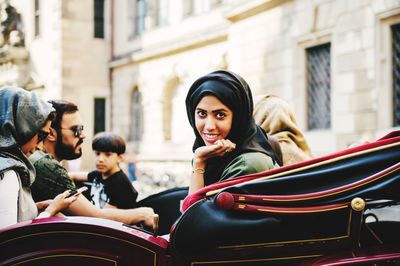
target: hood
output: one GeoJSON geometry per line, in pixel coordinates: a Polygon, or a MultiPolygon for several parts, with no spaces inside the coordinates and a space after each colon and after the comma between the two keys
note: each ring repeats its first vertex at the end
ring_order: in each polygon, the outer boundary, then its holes
{"type": "Polygon", "coordinates": [[[19,147],[27,142],[43,127],[48,116],[54,110],[51,104],[46,102],[41,99],[34,93],[29,92],[20,88],[9,87],[7,88],[0,88],[0,150],[7,150],[19,147]]]}

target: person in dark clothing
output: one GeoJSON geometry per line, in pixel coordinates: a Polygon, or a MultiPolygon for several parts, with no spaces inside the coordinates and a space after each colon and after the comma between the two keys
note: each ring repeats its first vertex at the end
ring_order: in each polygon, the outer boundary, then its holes
{"type": "Polygon", "coordinates": [[[187,116],[195,135],[195,141],[193,145],[194,156],[192,163],[193,168],[189,188],[189,193],[193,193],[203,187],[219,181],[243,175],[259,172],[278,167],[276,155],[262,129],[256,125],[253,116],[253,104],[251,91],[246,81],[238,75],[230,71],[218,70],[197,79],[189,89],[186,99],[187,116]]]}
{"type": "MultiPolygon", "coordinates": [[[[81,146],[86,136],[82,129],[84,129],[78,108],[74,103],[63,100],[52,100],[51,103],[57,113],[56,117],[51,123],[48,136],[43,141],[43,145],[42,150],[35,151],[29,158],[36,171],[36,179],[32,186],[32,194],[36,202],[42,198],[51,198],[50,195],[57,195],[58,191],[62,191],[66,189],[76,190],[76,186],[67,170],[60,161],[76,159],[82,155],[81,146]]],[[[79,195],[76,200],[65,210],[65,214],[70,215],[93,217],[108,219],[128,224],[144,223],[148,227],[156,226],[155,219],[156,215],[152,208],[144,207],[125,209],[106,208],[102,209],[96,207],[83,195],[79,195]]],[[[87,180],[87,174],[85,174],[85,180],[87,180]]]]}
{"type": "Polygon", "coordinates": [[[98,207],[103,208],[117,208],[122,209],[135,208],[138,194],[126,174],[121,169],[119,165],[123,160],[123,155],[125,152],[126,147],[124,139],[117,134],[109,132],[102,132],[95,136],[92,142],[92,147],[95,157],[96,170],[89,173],[88,176],[88,181],[93,183],[91,190],[91,195],[93,203],[98,207]]]}

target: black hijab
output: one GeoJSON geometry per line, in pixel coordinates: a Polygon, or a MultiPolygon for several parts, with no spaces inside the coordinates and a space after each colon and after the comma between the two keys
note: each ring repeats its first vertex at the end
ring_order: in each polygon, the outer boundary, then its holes
{"type": "Polygon", "coordinates": [[[205,146],[204,142],[196,128],[195,123],[195,109],[202,98],[207,95],[211,95],[216,97],[233,112],[232,128],[227,138],[237,145],[235,150],[220,157],[214,157],[207,159],[204,178],[205,186],[219,181],[223,171],[228,164],[235,158],[243,153],[254,152],[260,152],[270,156],[276,163],[275,155],[270,145],[266,136],[256,124],[253,118],[253,106],[252,95],[249,86],[243,78],[232,72],[222,70],[218,70],[201,77],[194,82],[190,88],[186,98],[186,108],[189,121],[194,131],[196,138],[193,147],[193,153],[199,146],[205,146]]]}

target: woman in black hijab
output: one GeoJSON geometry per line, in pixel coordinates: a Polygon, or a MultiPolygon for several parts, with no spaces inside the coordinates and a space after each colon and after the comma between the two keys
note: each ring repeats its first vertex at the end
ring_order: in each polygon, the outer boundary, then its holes
{"type": "Polygon", "coordinates": [[[256,125],[252,116],[253,112],[253,103],[250,88],[244,79],[232,72],[220,70],[208,74],[196,80],[191,87],[186,98],[186,106],[188,118],[196,137],[193,147],[194,157],[192,163],[193,169],[188,193],[194,192],[203,187],[225,179],[267,170],[278,166],[275,155],[265,135],[260,128],[256,125]]]}

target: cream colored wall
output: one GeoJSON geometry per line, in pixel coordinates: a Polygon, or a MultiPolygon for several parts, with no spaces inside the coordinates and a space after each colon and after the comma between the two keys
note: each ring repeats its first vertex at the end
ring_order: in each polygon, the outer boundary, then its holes
{"type": "MultiPolygon", "coordinates": [[[[24,24],[26,43],[26,47],[30,54],[30,62],[32,70],[37,74],[38,80],[45,85],[45,89],[39,93],[46,99],[63,99],[73,101],[79,106],[87,138],[83,145],[83,155],[80,160],[82,169],[94,169],[91,148],[91,140],[93,135],[94,121],[94,97],[105,97],[108,103],[110,95],[108,63],[110,56],[110,50],[108,41],[110,28],[106,25],[106,39],[95,39],[93,31],[93,1],[70,0],[66,1],[52,0],[40,0],[40,33],[39,37],[34,37],[34,24],[33,7],[34,1],[24,0],[11,2],[21,12],[24,24]]],[[[106,21],[109,21],[109,1],[105,0],[105,13],[106,21]]],[[[108,124],[111,117],[107,117],[108,124]]],[[[107,130],[111,129],[107,124],[107,130]]]]}
{"type": "Polygon", "coordinates": [[[117,121],[112,128],[126,137],[129,132],[130,117],[129,112],[129,91],[137,85],[143,96],[144,116],[144,135],[139,156],[140,160],[183,160],[187,162],[191,161],[191,146],[194,139],[192,130],[187,120],[184,100],[188,89],[192,82],[201,75],[205,74],[221,65],[226,51],[226,30],[229,23],[223,18],[218,10],[191,18],[182,22],[182,16],[175,14],[180,14],[182,1],[172,0],[170,4],[171,22],[169,26],[148,31],[133,42],[129,42],[125,31],[130,29],[123,25],[126,20],[125,13],[126,3],[115,2],[115,27],[122,30],[115,30],[115,56],[121,60],[114,60],[111,64],[113,68],[113,116],[112,120],[117,121]],[[180,80],[175,90],[175,94],[173,98],[172,137],[171,141],[164,141],[163,128],[163,98],[164,90],[168,81],[176,77],[180,80]]]}
{"type": "MultiPolygon", "coordinates": [[[[81,167],[84,169],[93,169],[94,165],[92,156],[91,143],[94,127],[94,98],[98,97],[105,98],[109,101],[110,94],[109,87],[109,74],[107,66],[110,56],[110,50],[109,45],[105,39],[94,38],[93,9],[93,1],[89,1],[69,0],[70,1],[62,1],[63,12],[62,23],[62,57],[61,62],[62,66],[62,87],[63,89],[62,98],[75,102],[79,107],[87,137],[83,145],[83,155],[81,159],[81,167]]],[[[109,2],[105,0],[106,10],[109,2]]],[[[106,130],[110,129],[106,123],[106,130]]],[[[105,33],[107,39],[107,30],[105,33]]],[[[108,123],[110,118],[107,118],[108,123]]]]}
{"type": "MultiPolygon", "coordinates": [[[[264,0],[262,1],[230,1],[225,7],[184,20],[171,9],[171,17],[175,18],[174,23],[166,27],[148,31],[136,40],[136,46],[128,42],[124,43],[118,39],[123,37],[123,31],[119,32],[116,41],[120,54],[131,51],[130,57],[116,63],[113,79],[114,84],[119,82],[127,71],[134,68],[135,78],[129,82],[138,85],[144,95],[145,115],[145,144],[155,155],[162,145],[161,90],[171,72],[183,73],[181,91],[177,98],[183,98],[183,92],[195,78],[214,69],[225,55],[228,68],[241,74],[249,83],[255,96],[270,92],[276,93],[293,105],[302,128],[306,130],[305,48],[331,41],[332,119],[332,126],[331,130],[315,131],[307,131],[306,134],[316,155],[332,152],[343,148],[360,138],[377,138],[381,132],[390,130],[390,123],[379,124],[377,102],[380,94],[377,90],[383,86],[390,92],[390,85],[379,85],[377,78],[377,67],[380,52],[376,50],[376,36],[383,21],[388,21],[382,14],[391,17],[400,4],[395,1],[337,1],[333,0],[317,1],[290,1],[264,0]],[[207,42],[206,38],[197,38],[206,35],[210,36],[214,34],[220,36],[219,40],[207,42]],[[134,53],[133,47],[141,49],[134,53]]],[[[187,121],[179,120],[172,128],[182,128],[187,121]]],[[[129,123],[129,116],[123,122],[126,127],[129,123]]],[[[182,9],[179,3],[176,12],[182,9]]],[[[116,12],[120,8],[117,3],[116,12]]]]}
{"type": "Polygon", "coordinates": [[[61,43],[61,1],[55,0],[47,0],[44,5],[44,1],[41,2],[40,21],[40,35],[35,37],[34,34],[34,18],[33,13],[34,5],[34,1],[24,0],[20,0],[11,2],[21,14],[24,26],[25,38],[25,45],[30,55],[30,67],[32,71],[37,77],[39,83],[43,83],[45,87],[44,91],[41,91],[42,96],[47,99],[60,97],[62,95],[61,72],[61,56],[62,52],[61,43]]]}
{"type": "MultiPolygon", "coordinates": [[[[301,126],[306,130],[306,108],[305,49],[320,44],[331,42],[332,120],[332,129],[305,132],[315,154],[319,155],[342,149],[361,138],[372,140],[391,129],[389,116],[378,118],[378,112],[391,113],[390,104],[392,97],[385,96],[382,102],[386,108],[376,104],[381,94],[377,72],[383,68],[378,66],[381,50],[376,49],[376,39],[390,42],[390,36],[387,32],[384,38],[376,38],[381,28],[382,21],[389,21],[380,17],[385,15],[391,17],[399,9],[400,3],[393,1],[335,1],[287,1],[271,9],[264,8],[264,11],[242,20],[235,20],[236,12],[229,12],[227,17],[233,21],[229,37],[229,68],[242,74],[251,84],[254,94],[269,92],[276,93],[290,102],[294,107],[301,126]],[[377,121],[382,120],[386,121],[384,125],[377,121]]],[[[389,94],[392,86],[385,80],[385,95],[389,94]]],[[[269,5],[272,1],[259,1],[261,7],[269,5]]],[[[390,53],[390,47],[385,47],[385,53],[390,53]]],[[[390,60],[390,56],[386,55],[386,65],[390,60]]]]}
{"type": "Polygon", "coordinates": [[[194,139],[192,130],[188,123],[184,101],[188,90],[192,82],[201,75],[205,74],[216,68],[215,58],[221,58],[226,48],[224,43],[218,43],[213,45],[192,50],[177,54],[172,56],[144,62],[138,66],[116,68],[113,72],[113,86],[116,91],[113,103],[116,107],[114,114],[114,121],[119,120],[120,122],[115,125],[115,130],[126,136],[129,131],[129,98],[127,94],[136,84],[143,95],[144,117],[144,133],[141,154],[141,158],[174,159],[183,159],[190,160],[191,155],[191,146],[194,139]],[[180,82],[176,89],[173,101],[173,114],[172,119],[173,123],[172,136],[172,140],[167,142],[163,140],[162,114],[163,91],[168,81],[176,75],[180,82]],[[210,58],[207,61],[203,58],[210,58]]]}
{"type": "MultiPolygon", "coordinates": [[[[190,174],[191,168],[190,163],[192,156],[191,148],[194,140],[194,133],[187,120],[185,105],[185,98],[190,85],[200,76],[225,65],[227,27],[229,23],[215,10],[214,12],[194,17],[183,22],[179,16],[172,13],[173,22],[167,27],[151,30],[133,42],[122,45],[126,39],[122,31],[117,32],[116,49],[116,55],[131,54],[112,62],[113,72],[113,112],[114,130],[125,136],[129,133],[130,118],[129,113],[129,99],[128,94],[133,87],[138,86],[143,98],[142,102],[144,109],[144,133],[140,151],[138,155],[139,162],[138,167],[142,174],[141,183],[137,186],[142,197],[157,192],[157,186],[152,185],[150,189],[146,189],[146,182],[158,182],[158,190],[173,186],[182,186],[187,185],[187,178],[190,174]],[[172,101],[172,135],[171,140],[165,142],[163,131],[163,95],[167,85],[173,79],[178,79],[178,83],[174,89],[174,95],[172,101]]],[[[173,0],[171,12],[180,10],[180,1],[173,0]]],[[[115,2],[115,12],[121,14],[118,10],[123,6],[115,2]]],[[[119,16],[118,20],[124,20],[119,16]]]]}
{"type": "Polygon", "coordinates": [[[331,41],[332,93],[332,129],[323,131],[307,131],[306,133],[315,154],[319,155],[341,149],[360,138],[373,139],[391,130],[391,82],[390,25],[400,22],[400,3],[396,1],[279,0],[225,1],[225,6],[187,18],[182,18],[182,0],[171,0],[169,7],[170,24],[160,28],[153,28],[134,40],[129,40],[127,34],[131,28],[127,15],[127,1],[114,1],[114,17],[112,26],[110,0],[105,0],[106,32],[105,40],[93,38],[93,1],[65,1],[51,0],[41,1],[41,36],[33,37],[33,1],[26,0],[10,1],[22,13],[26,37],[26,46],[30,53],[32,68],[46,88],[42,93],[44,98],[63,98],[77,102],[81,109],[88,137],[84,147],[83,168],[91,168],[90,148],[93,126],[93,97],[106,97],[109,109],[107,124],[113,130],[127,137],[129,133],[129,96],[133,86],[138,86],[143,95],[145,132],[140,156],[144,159],[159,159],[190,160],[193,133],[188,126],[184,106],[184,100],[188,87],[198,77],[217,68],[224,67],[237,72],[248,81],[256,97],[270,91],[280,95],[292,104],[302,128],[306,130],[305,48],[331,41]],[[162,131],[162,94],[168,80],[175,77],[180,80],[173,102],[172,141],[164,141],[162,131]],[[110,53],[111,37],[109,28],[113,26],[113,59],[110,53]],[[112,90],[110,92],[108,66],[112,71],[112,90]]]}

